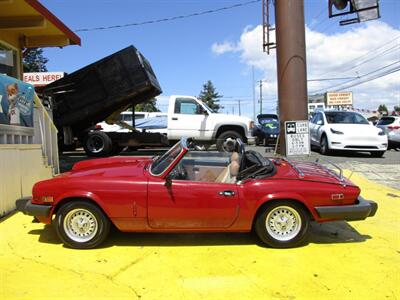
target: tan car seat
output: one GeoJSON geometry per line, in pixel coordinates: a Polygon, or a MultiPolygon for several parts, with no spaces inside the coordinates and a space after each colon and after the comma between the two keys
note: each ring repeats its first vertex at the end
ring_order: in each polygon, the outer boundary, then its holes
{"type": "Polygon", "coordinates": [[[233,152],[231,156],[231,162],[219,175],[216,179],[215,182],[220,183],[231,183],[233,177],[233,182],[235,182],[237,174],[238,174],[240,165],[239,164],[239,155],[237,152],[233,152]]]}

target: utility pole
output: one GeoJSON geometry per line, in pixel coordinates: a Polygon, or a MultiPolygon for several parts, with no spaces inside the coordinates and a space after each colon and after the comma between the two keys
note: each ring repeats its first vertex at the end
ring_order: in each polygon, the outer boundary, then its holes
{"type": "Polygon", "coordinates": [[[304,0],[279,0],[275,2],[276,34],[278,92],[280,127],[280,155],[286,155],[285,126],[285,121],[294,120],[307,120],[307,81],[306,60],[304,10],[304,0]]]}
{"type": "Polygon", "coordinates": [[[239,116],[241,116],[241,101],[239,98],[238,102],[239,116]]]}
{"type": "Polygon", "coordinates": [[[260,101],[260,114],[262,114],[262,100],[263,102],[262,95],[262,82],[264,81],[260,80],[259,82],[259,86],[260,90],[259,89],[260,98],[259,103],[260,101]]]}
{"type": "Polygon", "coordinates": [[[252,66],[252,87],[253,103],[253,120],[256,120],[256,108],[255,91],[255,79],[254,70],[254,66],[252,66]]]}

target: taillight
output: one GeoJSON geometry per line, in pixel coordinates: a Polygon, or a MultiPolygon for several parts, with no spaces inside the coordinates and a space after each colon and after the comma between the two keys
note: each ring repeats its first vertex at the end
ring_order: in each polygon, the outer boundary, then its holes
{"type": "Polygon", "coordinates": [[[101,130],[102,128],[103,127],[99,124],[98,123],[95,127],[95,129],[97,129],[101,130]]]}
{"type": "Polygon", "coordinates": [[[400,129],[400,126],[388,126],[388,129],[391,130],[400,129]]]}

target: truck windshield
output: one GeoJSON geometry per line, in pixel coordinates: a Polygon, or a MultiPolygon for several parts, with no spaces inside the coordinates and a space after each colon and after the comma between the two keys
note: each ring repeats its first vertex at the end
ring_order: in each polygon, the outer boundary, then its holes
{"type": "Polygon", "coordinates": [[[203,106],[208,110],[208,112],[212,113],[216,113],[216,111],[215,111],[209,107],[206,103],[202,101],[203,106]]]}
{"type": "Polygon", "coordinates": [[[172,163],[178,156],[182,150],[182,146],[180,142],[178,142],[163,155],[155,159],[152,164],[150,170],[153,175],[161,175],[172,163]]]}

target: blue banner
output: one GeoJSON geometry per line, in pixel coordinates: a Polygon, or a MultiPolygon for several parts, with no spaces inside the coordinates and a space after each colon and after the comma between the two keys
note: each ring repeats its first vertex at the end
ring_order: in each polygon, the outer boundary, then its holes
{"type": "Polygon", "coordinates": [[[16,125],[19,126],[33,127],[33,119],[34,97],[35,90],[33,86],[11,77],[1,74],[0,75],[0,124],[16,125]]]}

